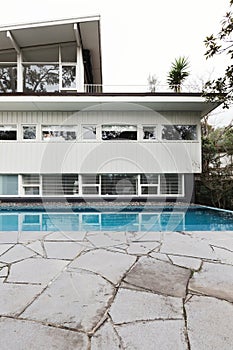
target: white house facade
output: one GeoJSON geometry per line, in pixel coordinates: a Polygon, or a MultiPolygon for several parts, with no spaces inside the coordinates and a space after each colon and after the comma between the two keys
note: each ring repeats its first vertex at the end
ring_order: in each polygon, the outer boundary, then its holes
{"type": "Polygon", "coordinates": [[[89,17],[0,28],[0,198],[81,198],[85,197],[106,198],[124,197],[129,198],[180,199],[192,196],[193,187],[192,180],[193,174],[201,172],[201,138],[200,119],[218,105],[206,102],[200,93],[145,92],[141,93],[105,92],[103,88],[100,37],[100,21],[98,17],[89,17]]]}

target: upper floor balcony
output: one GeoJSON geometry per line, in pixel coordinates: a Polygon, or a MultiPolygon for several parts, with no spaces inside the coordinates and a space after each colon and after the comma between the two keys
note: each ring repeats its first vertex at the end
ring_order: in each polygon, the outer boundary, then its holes
{"type": "Polygon", "coordinates": [[[100,45],[100,30],[98,17],[82,18],[56,21],[12,26],[0,28],[0,93],[44,93],[68,91],[85,92],[84,88],[85,84],[102,84],[101,50],[100,45]]]}

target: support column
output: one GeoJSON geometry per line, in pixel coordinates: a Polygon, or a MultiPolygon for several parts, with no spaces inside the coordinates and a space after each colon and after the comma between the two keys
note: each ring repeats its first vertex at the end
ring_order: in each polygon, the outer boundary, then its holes
{"type": "Polygon", "coordinates": [[[6,37],[7,36],[11,42],[12,46],[13,46],[17,53],[17,92],[23,92],[23,75],[22,54],[21,50],[13,36],[10,31],[7,31],[6,37]]]}

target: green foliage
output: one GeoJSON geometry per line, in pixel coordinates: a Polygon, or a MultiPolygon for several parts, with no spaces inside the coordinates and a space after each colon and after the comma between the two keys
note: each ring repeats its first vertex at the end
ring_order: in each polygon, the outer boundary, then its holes
{"type": "Polygon", "coordinates": [[[202,173],[197,182],[197,189],[196,198],[197,202],[222,208],[233,209],[233,183],[232,179],[233,173],[233,164],[232,160],[233,148],[233,126],[231,125],[221,128],[214,129],[208,124],[208,120],[206,118],[202,124],[202,173]]]}
{"type": "MultiPolygon", "coordinates": [[[[205,55],[207,59],[219,54],[224,55],[231,60],[233,59],[233,41],[231,37],[233,30],[233,13],[230,11],[225,14],[225,16],[221,23],[221,29],[217,35],[213,35],[207,36],[204,42],[207,49],[205,55]]],[[[204,90],[204,95],[206,96],[207,100],[215,102],[215,101],[223,103],[223,108],[229,108],[229,106],[233,100],[233,65],[229,64],[225,69],[225,72],[223,76],[213,80],[209,80],[205,85],[204,90]]],[[[233,4],[233,0],[230,0],[230,8],[233,4]]]]}
{"type": "Polygon", "coordinates": [[[170,88],[176,92],[181,92],[181,87],[184,81],[189,75],[188,69],[189,67],[189,62],[187,58],[185,57],[179,57],[172,63],[171,68],[168,74],[167,81],[170,88]]]}

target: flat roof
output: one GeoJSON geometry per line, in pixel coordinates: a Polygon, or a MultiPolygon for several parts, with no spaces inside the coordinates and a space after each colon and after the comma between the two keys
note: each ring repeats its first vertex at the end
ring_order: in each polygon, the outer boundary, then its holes
{"type": "Polygon", "coordinates": [[[15,49],[12,42],[7,35],[8,30],[9,31],[20,49],[24,49],[32,47],[43,46],[64,43],[76,42],[76,38],[74,28],[74,24],[77,24],[80,37],[80,43],[83,49],[89,50],[91,54],[92,66],[95,83],[101,84],[102,80],[101,44],[100,43],[100,16],[92,16],[86,17],[64,19],[49,21],[32,23],[9,25],[11,26],[0,26],[0,53],[4,51],[6,54],[9,49],[9,56],[11,51],[15,49]]]}
{"type": "Polygon", "coordinates": [[[221,104],[217,102],[207,102],[201,93],[101,93],[97,94],[79,93],[45,93],[41,94],[37,93],[31,94],[18,93],[14,94],[8,93],[10,94],[0,94],[0,111],[65,111],[96,110],[113,110],[114,108],[117,110],[137,110],[147,108],[156,111],[191,111],[198,112],[201,117],[209,113],[221,104]]]}

